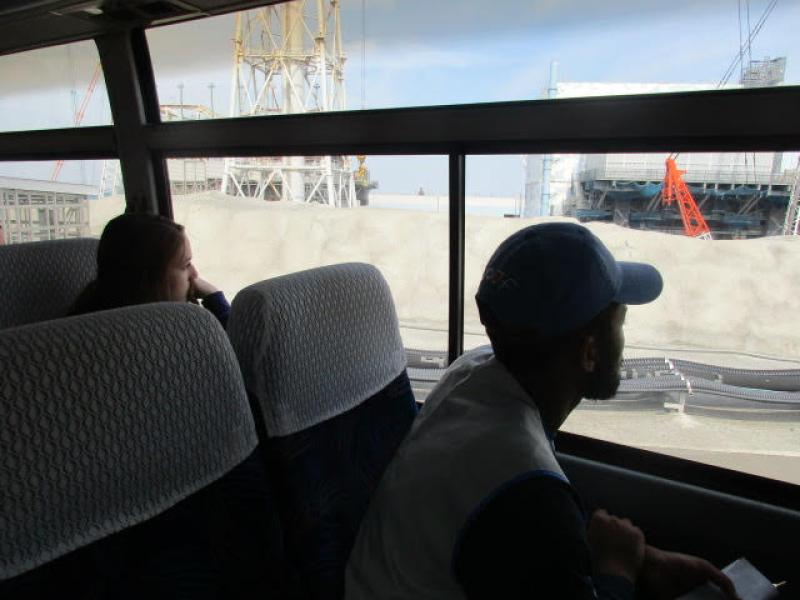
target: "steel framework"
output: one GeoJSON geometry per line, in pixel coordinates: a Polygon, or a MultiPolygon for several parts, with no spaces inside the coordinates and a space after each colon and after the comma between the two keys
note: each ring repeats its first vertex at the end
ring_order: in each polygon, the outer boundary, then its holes
{"type": "Polygon", "coordinates": [[[796,236],[800,235],[800,159],[798,163],[795,173],[793,184],[791,190],[784,222],[783,231],[783,235],[792,235],[796,236]]]}
{"type": "Polygon", "coordinates": [[[123,193],[124,191],[121,179],[120,160],[112,159],[103,161],[98,197],[102,198],[123,193]]]}
{"type": "MultiPolygon", "coordinates": [[[[230,111],[232,117],[337,111],[346,108],[344,77],[345,57],[342,46],[339,0],[296,0],[236,15],[230,111]]],[[[265,158],[227,158],[225,164],[222,191],[232,195],[319,203],[335,207],[348,207],[357,205],[352,171],[349,156],[294,157],[285,156],[265,158]]]]}
{"type": "Polygon", "coordinates": [[[84,194],[59,191],[55,189],[40,190],[9,188],[0,188],[0,231],[4,231],[4,243],[13,243],[83,237],[90,234],[88,198],[84,194]]]}
{"type": "Polygon", "coordinates": [[[673,201],[677,203],[687,236],[708,240],[713,238],[709,227],[695,201],[682,176],[686,172],[678,169],[674,158],[672,156],[666,159],[666,172],[664,181],[663,196],[662,200],[668,207],[673,201]]]}

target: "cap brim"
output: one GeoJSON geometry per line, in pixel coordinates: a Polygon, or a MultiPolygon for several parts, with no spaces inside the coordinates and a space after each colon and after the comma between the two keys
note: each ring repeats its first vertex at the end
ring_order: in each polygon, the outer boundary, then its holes
{"type": "Polygon", "coordinates": [[[663,288],[663,280],[658,270],[651,265],[643,263],[625,262],[618,262],[622,277],[622,284],[614,299],[616,303],[636,305],[648,303],[656,299],[660,294],[663,288]]]}

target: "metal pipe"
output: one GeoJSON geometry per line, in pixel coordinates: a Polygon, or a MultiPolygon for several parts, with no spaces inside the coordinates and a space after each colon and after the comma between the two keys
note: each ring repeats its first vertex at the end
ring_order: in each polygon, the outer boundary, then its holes
{"type": "Polygon", "coordinates": [[[448,365],[457,359],[463,352],[464,304],[464,287],[465,255],[464,251],[465,229],[465,154],[450,154],[449,159],[449,287],[448,365]]]}
{"type": "MultiPolygon", "coordinates": [[[[547,216],[551,214],[551,198],[550,185],[553,155],[547,154],[543,157],[542,168],[542,178],[540,192],[540,215],[547,216]]],[[[557,69],[558,65],[557,61],[551,61],[549,84],[547,92],[547,99],[555,99],[557,95],[557,69]]]]}

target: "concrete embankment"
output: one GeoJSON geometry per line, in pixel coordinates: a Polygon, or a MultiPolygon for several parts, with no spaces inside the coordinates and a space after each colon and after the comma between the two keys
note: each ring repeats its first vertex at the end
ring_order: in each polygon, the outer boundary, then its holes
{"type": "MultiPolygon", "coordinates": [[[[442,349],[446,346],[448,233],[446,214],[372,208],[340,209],[227,197],[217,193],[174,197],[175,219],[186,226],[194,247],[196,263],[204,277],[218,284],[231,297],[242,287],[265,278],[316,266],[348,261],[362,261],[377,265],[388,281],[395,299],[407,347],[442,349]]],[[[704,241],[671,235],[627,229],[609,224],[588,225],[606,243],[619,260],[644,261],[656,265],[664,276],[665,288],[657,302],[629,310],[626,334],[629,347],[643,346],[651,356],[655,347],[731,351],[800,361],[800,312],[795,308],[800,294],[800,238],[775,237],[743,241],[704,241]]],[[[466,230],[466,313],[467,347],[483,341],[473,298],[485,262],[499,243],[515,230],[543,219],[505,219],[496,217],[468,216],[466,230]]],[[[122,200],[111,198],[91,203],[91,229],[98,236],[107,220],[122,211],[122,200]]]]}

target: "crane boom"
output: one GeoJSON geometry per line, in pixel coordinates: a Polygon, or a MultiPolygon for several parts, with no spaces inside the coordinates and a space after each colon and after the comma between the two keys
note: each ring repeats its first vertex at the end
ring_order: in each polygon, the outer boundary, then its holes
{"type": "MultiPolygon", "coordinates": [[[[101,74],[101,63],[98,62],[95,68],[89,84],[83,98],[80,106],[74,116],[73,122],[76,127],[80,125],[85,115],[88,105],[101,74]]],[[[57,181],[64,164],[64,159],[56,161],[51,177],[51,181],[57,181]]]]}
{"type": "Polygon", "coordinates": [[[663,201],[668,207],[673,201],[677,202],[684,227],[687,236],[708,240],[712,239],[711,231],[682,176],[686,172],[678,169],[674,158],[668,157],[666,161],[666,171],[663,192],[663,201]]]}

